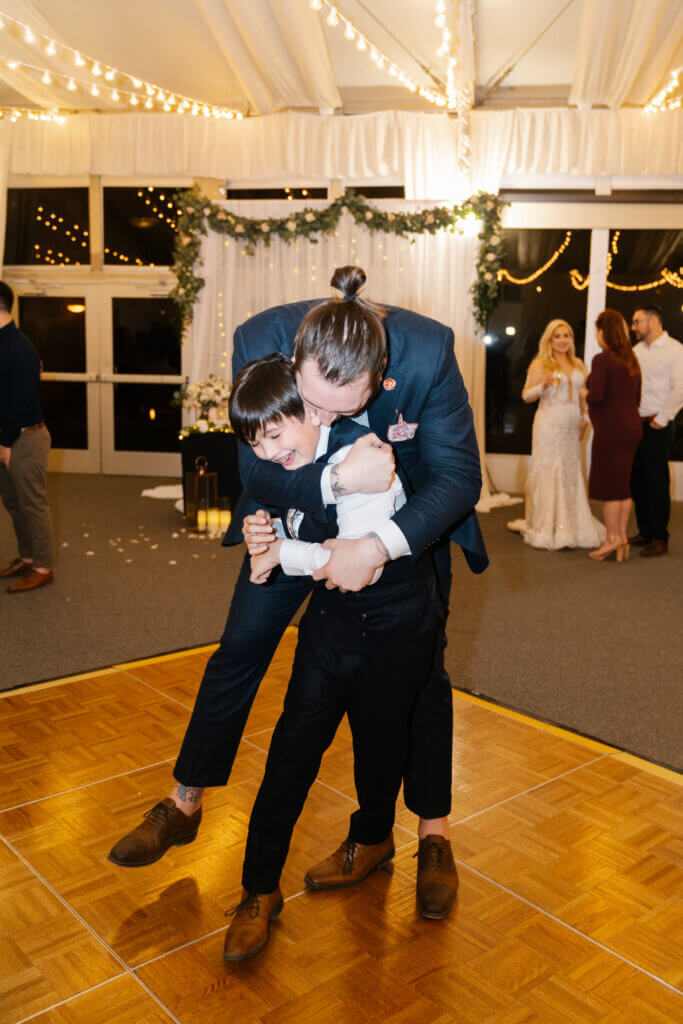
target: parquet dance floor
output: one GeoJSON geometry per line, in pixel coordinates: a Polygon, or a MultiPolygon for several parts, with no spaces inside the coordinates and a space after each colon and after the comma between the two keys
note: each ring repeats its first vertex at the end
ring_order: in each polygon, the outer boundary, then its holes
{"type": "Polygon", "coordinates": [[[238,966],[221,960],[226,911],[238,901],[244,837],[291,663],[296,634],[289,630],[253,708],[229,787],[209,793],[198,839],[147,868],[124,870],[106,861],[110,846],[168,789],[171,768],[209,650],[133,665],[87,677],[19,691],[0,699],[0,1024],[33,1020],[42,1024],[248,1024],[337,1024],[341,1020],[403,1024],[680,1024],[683,1018],[683,780],[600,744],[554,730],[455,694],[453,847],[462,881],[457,909],[446,922],[423,921],[415,912],[415,819],[402,805],[395,832],[398,853],[392,865],[346,893],[304,892],[303,873],[343,839],[354,798],[350,741],[345,727],[326,756],[294,838],[282,885],[287,902],[263,954],[238,966]]]}

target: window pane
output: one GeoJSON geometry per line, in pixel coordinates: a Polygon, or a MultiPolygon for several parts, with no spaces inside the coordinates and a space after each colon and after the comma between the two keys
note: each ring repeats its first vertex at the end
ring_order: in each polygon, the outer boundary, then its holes
{"type": "Polygon", "coordinates": [[[8,265],[31,265],[89,264],[89,220],[87,188],[9,188],[7,196],[7,218],[4,262],[8,265]]]}
{"type": "Polygon", "coordinates": [[[104,188],[104,264],[124,266],[170,266],[173,261],[173,250],[177,217],[176,188],[150,187],[104,188]]]}
{"type": "MultiPolygon", "coordinates": [[[[608,278],[607,306],[620,311],[630,325],[632,313],[639,303],[659,306],[663,313],[664,330],[678,340],[683,342],[683,234],[681,230],[624,230],[610,233],[610,249],[612,264],[608,278]],[[668,282],[664,278],[664,272],[671,275],[668,282]],[[655,284],[650,288],[642,288],[647,284],[655,284]]],[[[672,454],[674,460],[683,461],[683,410],[677,417],[677,433],[672,454]]]]}
{"type": "Polygon", "coordinates": [[[327,199],[327,187],[275,187],[271,188],[227,188],[227,199],[249,200],[254,199],[305,199],[327,199]]]}
{"type": "Polygon", "coordinates": [[[579,290],[572,282],[569,271],[576,268],[583,276],[588,274],[591,232],[587,230],[514,229],[502,231],[504,246],[503,268],[515,279],[524,279],[526,284],[502,280],[500,302],[487,322],[486,347],[486,447],[488,452],[526,454],[531,451],[531,428],[535,407],[526,405],[520,397],[528,367],[537,352],[540,337],[549,320],[559,318],[567,320],[574,330],[577,355],[583,356],[587,299],[587,289],[579,290]],[[536,274],[566,241],[566,246],[551,266],[541,274],[536,274]]]}
{"type": "Polygon", "coordinates": [[[179,374],[181,365],[181,326],[176,305],[172,300],[163,298],[113,298],[114,369],[116,373],[134,373],[179,374]]]}
{"type": "Polygon", "coordinates": [[[86,383],[66,381],[42,381],[41,386],[41,402],[45,421],[52,437],[52,447],[64,449],[88,449],[87,408],[86,383]]]}
{"type": "Polygon", "coordinates": [[[122,451],[179,452],[179,433],[181,426],[181,409],[170,405],[177,385],[157,385],[126,383],[114,384],[115,450],[122,451]]]}
{"type": "Polygon", "coordinates": [[[85,301],[83,297],[20,296],[19,301],[19,325],[39,351],[44,370],[50,372],[86,372],[85,301]]]}

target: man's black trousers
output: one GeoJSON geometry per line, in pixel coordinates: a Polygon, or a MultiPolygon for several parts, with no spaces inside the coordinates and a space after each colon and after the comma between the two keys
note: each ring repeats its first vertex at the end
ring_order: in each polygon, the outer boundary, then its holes
{"type": "MultiPolygon", "coordinates": [[[[312,580],[306,577],[288,577],[280,571],[266,586],[249,582],[249,559],[246,555],[235,588],[226,626],[218,648],[208,662],[174,771],[175,780],[188,787],[222,786],[227,782],[251,706],[261,681],[286,628],[312,588],[312,580]]],[[[446,816],[451,808],[452,698],[449,678],[444,668],[445,622],[438,634],[431,676],[417,696],[410,726],[410,745],[404,777],[404,798],[411,812],[428,819],[446,816]]],[[[446,543],[433,550],[439,593],[447,610],[450,586],[450,545],[446,543]]]]}
{"type": "Polygon", "coordinates": [[[343,716],[347,712],[353,740],[355,784],[360,808],[351,815],[348,838],[364,845],[380,843],[390,835],[394,822],[396,801],[410,744],[410,718],[417,694],[430,675],[434,641],[433,630],[391,647],[352,651],[319,644],[310,630],[299,642],[283,711],[272,737],[265,774],[251,816],[242,877],[244,888],[251,893],[270,893],[278,886],[293,830],[318,771],[323,754],[332,741],[343,716]]]}
{"type": "Polygon", "coordinates": [[[655,429],[647,423],[643,422],[643,436],[634,458],[631,475],[631,491],[634,502],[639,534],[649,540],[655,539],[667,542],[670,513],[670,490],[669,459],[675,435],[675,422],[671,421],[665,428],[655,429]]]}

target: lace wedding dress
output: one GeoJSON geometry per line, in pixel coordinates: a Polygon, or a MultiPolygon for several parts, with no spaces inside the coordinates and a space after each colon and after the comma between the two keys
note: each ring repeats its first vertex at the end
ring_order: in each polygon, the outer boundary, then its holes
{"type": "Polygon", "coordinates": [[[579,389],[585,385],[581,370],[574,369],[570,382],[565,374],[561,375],[557,387],[548,387],[541,395],[533,424],[531,461],[526,486],[526,519],[508,522],[508,528],[522,534],[526,543],[534,547],[549,549],[598,547],[605,540],[605,527],[591,514],[581,464],[579,389]]]}

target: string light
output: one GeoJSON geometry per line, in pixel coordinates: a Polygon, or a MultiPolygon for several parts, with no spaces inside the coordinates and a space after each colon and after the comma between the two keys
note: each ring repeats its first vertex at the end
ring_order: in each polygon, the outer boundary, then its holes
{"type": "Polygon", "coordinates": [[[672,71],[667,85],[655,96],[645,108],[645,113],[655,113],[664,110],[680,109],[683,97],[680,95],[674,95],[679,91],[681,84],[681,77],[683,74],[683,65],[672,71]]]}
{"type": "MultiPolygon", "coordinates": [[[[683,278],[680,274],[663,267],[658,278],[649,282],[631,285],[625,285],[617,284],[609,279],[614,255],[618,255],[618,248],[621,231],[616,230],[611,240],[607,260],[607,269],[606,286],[613,290],[631,293],[649,291],[667,284],[679,289],[683,289],[683,278]]],[[[569,272],[572,285],[576,290],[584,290],[588,287],[590,280],[590,275],[582,276],[578,270],[573,269],[569,272]]]]}
{"type": "MultiPolygon", "coordinates": [[[[165,92],[160,86],[146,81],[82,53],[72,47],[33,30],[29,25],[3,12],[1,25],[12,24],[21,33],[25,42],[31,44],[40,41],[41,50],[49,57],[62,56],[70,57],[75,68],[87,68],[86,73],[97,79],[103,77],[108,82],[116,84],[108,98],[117,103],[121,95],[131,97],[143,89],[152,103],[145,103],[145,109],[154,109],[157,104],[159,109],[166,109],[165,104],[176,108],[176,112],[183,113],[196,106],[198,111],[208,110],[208,117],[242,120],[243,112],[231,108],[216,106],[209,107],[190,97],[179,95],[167,100],[165,92]],[[127,81],[133,88],[126,89],[121,85],[127,81]]],[[[51,85],[63,85],[69,91],[77,91],[79,87],[96,97],[101,93],[93,90],[94,81],[35,64],[13,60],[6,63],[11,70],[20,69],[24,71],[34,72],[41,76],[49,73],[51,85]]],[[[50,83],[43,79],[46,85],[50,83]]]]}
{"type": "Polygon", "coordinates": [[[570,244],[572,236],[572,230],[566,232],[565,239],[548,260],[544,264],[531,274],[524,278],[518,278],[513,276],[505,268],[501,268],[498,272],[498,280],[506,280],[512,283],[521,285],[531,283],[548,270],[557,260],[570,244]]]}
{"type": "Polygon", "coordinates": [[[310,7],[315,11],[321,12],[327,8],[326,22],[331,27],[337,27],[343,24],[345,38],[351,41],[356,40],[356,46],[359,51],[366,52],[368,56],[379,69],[386,69],[390,75],[398,80],[400,84],[412,93],[417,93],[428,102],[439,107],[446,107],[448,103],[447,96],[433,89],[418,85],[407,73],[384,53],[371,41],[363,33],[347,16],[341,13],[336,5],[327,0],[310,0],[310,7]]]}

